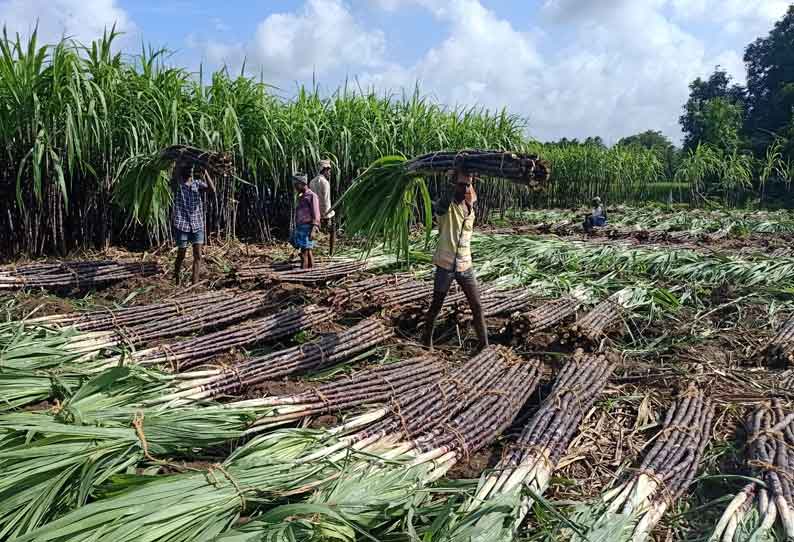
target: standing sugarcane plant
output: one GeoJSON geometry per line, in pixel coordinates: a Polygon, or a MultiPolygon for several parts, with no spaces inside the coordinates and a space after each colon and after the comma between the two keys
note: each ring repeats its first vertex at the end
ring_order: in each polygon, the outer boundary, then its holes
{"type": "Polygon", "coordinates": [[[695,476],[705,449],[710,440],[714,412],[710,400],[697,388],[691,385],[669,409],[659,434],[637,471],[622,483],[604,494],[599,503],[581,508],[575,513],[573,521],[582,529],[572,534],[572,540],[578,542],[643,542],[649,539],[651,531],[660,520],[668,507],[685,493],[695,476]]]}
{"type": "Polygon", "coordinates": [[[485,542],[510,541],[533,504],[547,490],[552,474],[578,430],[580,424],[602,391],[614,369],[614,364],[604,355],[588,355],[580,350],[567,362],[558,375],[551,393],[523,430],[517,441],[511,445],[493,471],[481,477],[475,495],[454,512],[440,525],[434,526],[428,536],[435,540],[454,542],[485,542]]]}
{"type": "Polygon", "coordinates": [[[499,151],[463,150],[428,153],[409,160],[401,156],[387,156],[378,160],[356,178],[337,204],[344,206],[347,232],[365,237],[367,249],[371,249],[377,242],[382,241],[387,249],[396,252],[398,256],[407,257],[409,253],[410,231],[419,216],[428,236],[432,225],[431,202],[429,189],[424,179],[426,175],[444,175],[458,167],[486,177],[505,178],[534,189],[542,187],[548,180],[550,173],[549,164],[535,155],[499,151]]]}
{"type": "Polygon", "coordinates": [[[708,542],[773,542],[779,540],[789,541],[794,539],[794,415],[780,399],[774,399],[768,404],[759,405],[746,419],[747,436],[747,465],[753,478],[758,479],[745,485],[728,505],[710,537],[708,542]]]}

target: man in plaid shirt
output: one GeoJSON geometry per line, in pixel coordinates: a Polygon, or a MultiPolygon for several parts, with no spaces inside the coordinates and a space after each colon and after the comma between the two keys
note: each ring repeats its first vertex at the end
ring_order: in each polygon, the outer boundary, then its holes
{"type": "Polygon", "coordinates": [[[178,250],[175,266],[174,277],[176,284],[180,284],[180,274],[185,257],[188,244],[193,244],[192,284],[199,282],[201,257],[201,247],[204,243],[204,213],[201,192],[207,190],[215,192],[214,183],[206,170],[202,172],[201,179],[194,178],[189,165],[177,163],[174,168],[173,176],[174,184],[174,206],[173,221],[178,250]]]}

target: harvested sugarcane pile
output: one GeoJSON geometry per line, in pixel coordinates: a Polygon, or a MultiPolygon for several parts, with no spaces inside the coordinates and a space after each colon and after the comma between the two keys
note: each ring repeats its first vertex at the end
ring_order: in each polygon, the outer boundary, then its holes
{"type": "Polygon", "coordinates": [[[268,295],[264,292],[240,292],[226,291],[196,296],[197,300],[186,300],[184,306],[179,299],[166,303],[117,310],[109,309],[70,315],[59,315],[33,320],[26,320],[26,324],[43,324],[57,321],[60,325],[71,320],[72,326],[78,329],[89,328],[95,331],[77,333],[69,342],[68,350],[90,355],[99,351],[123,345],[131,348],[154,340],[202,332],[211,329],[221,328],[263,312],[273,307],[265,302],[268,295]]]}
{"type": "MultiPolygon", "coordinates": [[[[395,319],[397,324],[405,328],[421,327],[433,293],[433,286],[430,282],[416,280],[410,273],[390,276],[376,276],[354,283],[338,287],[331,292],[327,299],[331,306],[340,311],[365,312],[376,310],[387,310],[395,319]]],[[[526,308],[531,302],[532,296],[529,292],[518,290],[499,290],[493,287],[486,287],[481,292],[481,300],[485,316],[490,318],[502,315],[508,315],[526,308]]],[[[439,318],[455,318],[462,324],[471,320],[471,311],[464,293],[456,288],[447,296],[439,318]]]]}
{"type": "Polygon", "coordinates": [[[81,332],[110,331],[120,327],[130,327],[149,322],[155,319],[166,318],[176,315],[187,314],[217,302],[227,300],[231,292],[227,290],[184,295],[162,303],[116,308],[102,308],[89,311],[81,311],[24,319],[25,325],[50,326],[62,328],[71,327],[81,332]]]}
{"type": "Polygon", "coordinates": [[[379,490],[371,499],[356,498],[353,503],[333,501],[337,516],[354,522],[371,515],[379,516],[390,503],[396,505],[416,497],[416,489],[440,476],[454,463],[495,438],[512,420],[537,383],[539,375],[538,363],[516,362],[500,355],[496,349],[489,349],[439,382],[396,401],[394,405],[368,413],[332,430],[311,431],[295,429],[282,430],[260,436],[235,452],[221,464],[210,467],[210,472],[190,472],[155,478],[115,495],[90,503],[30,533],[20,541],[93,541],[99,536],[117,541],[132,540],[142,532],[151,532],[156,527],[159,539],[180,542],[193,541],[199,535],[211,539],[232,527],[252,496],[254,504],[262,505],[288,495],[297,495],[316,490],[309,503],[326,502],[324,489],[352,483],[359,489],[374,487],[379,490]],[[351,518],[351,509],[368,511],[351,518]],[[390,491],[381,491],[387,483],[390,491]],[[353,435],[349,432],[364,427],[353,435]],[[115,518],[109,522],[101,518],[115,518]]]}
{"type": "Polygon", "coordinates": [[[489,533],[489,541],[510,541],[537,496],[544,494],[553,472],[578,430],[580,424],[601,393],[614,369],[614,364],[604,355],[592,355],[577,351],[558,374],[551,392],[523,430],[517,441],[509,446],[494,471],[481,477],[475,496],[455,514],[449,515],[442,540],[467,540],[476,533],[489,533]]]}
{"type": "MultiPolygon", "coordinates": [[[[392,330],[384,325],[380,320],[372,318],[361,322],[350,328],[338,333],[324,335],[314,341],[258,357],[247,359],[229,366],[198,371],[187,371],[177,375],[179,391],[157,400],[160,402],[184,401],[194,401],[232,394],[264,382],[299,373],[305,373],[331,367],[358,354],[362,354],[393,336],[392,330]]],[[[201,364],[204,359],[194,359],[183,362],[182,368],[187,369],[201,364]]]]}
{"type": "Polygon", "coordinates": [[[123,262],[108,260],[98,260],[96,261],[68,261],[48,263],[38,263],[19,266],[6,266],[0,270],[0,290],[15,290],[41,288],[49,290],[72,289],[88,289],[137,277],[144,277],[158,274],[162,271],[156,262],[123,262]]]}
{"type": "MultiPolygon", "coordinates": [[[[483,375],[489,382],[477,392],[472,388],[462,395],[457,395],[458,404],[452,414],[441,409],[424,418],[424,427],[412,421],[426,412],[416,401],[426,402],[419,393],[414,400],[403,401],[392,410],[399,419],[360,432],[352,449],[362,449],[365,455],[361,458],[334,447],[334,454],[348,453],[348,460],[344,465],[344,475],[331,483],[325,483],[307,500],[308,510],[296,510],[290,504],[273,510],[267,516],[279,519],[253,521],[240,530],[228,534],[233,537],[245,533],[257,540],[296,540],[323,539],[322,534],[334,529],[353,526],[357,529],[365,530],[387,520],[410,504],[416,505],[427,494],[423,487],[441,476],[457,463],[463,461],[491,442],[505,429],[538,383],[538,365],[533,361],[526,367],[520,362],[506,368],[498,357],[495,361],[500,370],[483,375]],[[330,517],[317,517],[316,511],[329,506],[334,511],[330,517]],[[362,442],[368,442],[383,431],[388,432],[385,436],[362,447],[362,442]]],[[[452,398],[435,392],[433,400],[451,402],[452,398]]],[[[452,393],[466,391],[460,383],[457,388],[447,388],[452,393]]],[[[327,457],[328,449],[321,453],[327,457]]],[[[475,358],[470,363],[479,363],[475,358]]]]}
{"type": "Polygon", "coordinates": [[[185,145],[172,145],[160,151],[159,158],[164,161],[172,161],[179,164],[203,170],[207,170],[216,175],[225,176],[234,174],[234,165],[231,155],[227,153],[208,151],[185,145]]]}
{"type": "MultiPolygon", "coordinates": [[[[257,432],[307,417],[340,412],[358,406],[377,404],[389,404],[398,398],[412,391],[421,389],[445,377],[451,370],[447,364],[422,357],[416,357],[372,368],[361,370],[335,380],[290,396],[280,396],[251,401],[259,407],[272,408],[254,422],[249,432],[257,432]]],[[[357,353],[353,351],[346,353],[350,356],[357,353]]]]}
{"type": "Polygon", "coordinates": [[[183,409],[172,404],[165,408],[139,405],[135,401],[156,392],[147,379],[140,379],[132,369],[116,367],[98,375],[79,389],[56,410],[37,413],[29,412],[6,415],[0,419],[0,467],[5,475],[0,480],[0,536],[23,534],[44,522],[85,504],[90,494],[77,488],[96,488],[109,476],[123,472],[131,466],[160,465],[179,470],[179,466],[170,462],[171,458],[186,455],[277,426],[324,414],[341,412],[365,405],[388,404],[397,397],[431,385],[448,374],[449,366],[422,358],[413,358],[343,376],[302,393],[222,404],[192,404],[183,409]],[[20,513],[35,502],[39,515],[20,513]]]}
{"type": "Polygon", "coordinates": [[[584,528],[573,536],[573,541],[587,541],[642,542],[648,539],[651,531],[669,507],[685,493],[697,473],[699,463],[710,440],[714,412],[710,400],[699,390],[691,385],[670,408],[652,448],[646,455],[638,470],[625,481],[602,496],[601,502],[591,507],[585,507],[578,512],[576,522],[584,528]]]}
{"type": "Polygon", "coordinates": [[[582,301],[574,296],[566,296],[548,301],[527,312],[514,315],[508,324],[514,342],[519,342],[528,339],[533,334],[559,324],[575,314],[582,301]]]}
{"type": "Polygon", "coordinates": [[[280,283],[293,283],[316,284],[328,283],[346,278],[353,274],[362,272],[368,268],[367,261],[341,261],[321,263],[310,269],[301,269],[299,264],[290,262],[259,264],[247,264],[234,269],[234,278],[240,282],[251,281],[256,281],[280,283]]]}
{"type": "MultiPolygon", "coordinates": [[[[487,287],[482,289],[481,294],[481,300],[484,316],[491,317],[514,313],[525,309],[530,305],[534,298],[531,292],[520,290],[522,289],[510,290],[502,290],[492,287],[487,287]]],[[[460,315],[459,320],[464,322],[471,320],[471,309],[463,291],[451,297],[449,313],[460,315]]]]}
{"type": "Polygon", "coordinates": [[[709,540],[715,542],[747,542],[767,540],[794,540],[794,414],[780,399],[775,399],[769,404],[761,405],[754,410],[746,421],[747,439],[747,463],[752,477],[762,482],[750,482],[739,492],[727,507],[709,540]]]}
{"type": "Polygon", "coordinates": [[[631,294],[631,289],[624,289],[613,294],[608,298],[600,302],[572,325],[569,335],[577,342],[582,342],[586,344],[597,344],[605,337],[607,330],[623,318],[624,308],[631,294]]]}
{"type": "Polygon", "coordinates": [[[794,365],[794,313],[786,320],[766,347],[765,354],[768,365],[775,367],[785,367],[794,365]]]}
{"type": "Polygon", "coordinates": [[[376,309],[391,309],[408,306],[425,301],[432,296],[432,283],[416,280],[412,274],[407,274],[380,275],[337,287],[327,297],[328,301],[335,309],[349,311],[362,311],[376,309]]]}
{"type": "Polygon", "coordinates": [[[330,310],[316,305],[309,305],[304,307],[288,308],[275,314],[256,318],[233,327],[171,344],[165,344],[109,358],[92,369],[99,370],[124,362],[145,365],[154,365],[159,364],[168,366],[175,372],[183,368],[196,366],[221,354],[227,353],[235,349],[267,341],[273,341],[292,336],[299,332],[312,328],[318,324],[330,321],[335,314],[330,310]]]}

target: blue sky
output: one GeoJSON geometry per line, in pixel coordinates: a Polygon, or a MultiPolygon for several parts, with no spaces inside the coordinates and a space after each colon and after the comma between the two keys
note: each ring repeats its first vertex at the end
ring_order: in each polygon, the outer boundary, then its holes
{"type": "Polygon", "coordinates": [[[659,129],[678,143],[682,137],[677,122],[692,79],[707,76],[718,63],[742,83],[744,76],[742,53],[748,42],[766,33],[787,8],[789,0],[233,0],[159,1],[145,0],[0,0],[0,20],[13,32],[26,33],[37,21],[43,38],[54,41],[64,32],[86,42],[114,23],[126,34],[119,45],[133,55],[142,42],[174,51],[171,62],[197,70],[201,64],[208,70],[224,65],[238,71],[244,62],[249,73],[262,74],[288,97],[298,83],[308,83],[315,76],[323,88],[331,90],[348,78],[384,92],[410,88],[418,81],[423,91],[445,104],[507,109],[528,118],[529,134],[542,140],[599,135],[609,142],[646,129],[659,129]]]}

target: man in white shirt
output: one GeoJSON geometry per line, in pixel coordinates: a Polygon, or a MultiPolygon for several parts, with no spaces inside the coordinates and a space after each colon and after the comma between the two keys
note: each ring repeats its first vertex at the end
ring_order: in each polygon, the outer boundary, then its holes
{"type": "Polygon", "coordinates": [[[330,182],[332,169],[330,160],[324,159],[319,161],[318,168],[318,174],[310,183],[309,187],[318,196],[319,200],[321,219],[321,223],[323,230],[329,233],[329,255],[333,256],[336,237],[336,230],[334,220],[335,212],[331,208],[331,191],[330,182]]]}

